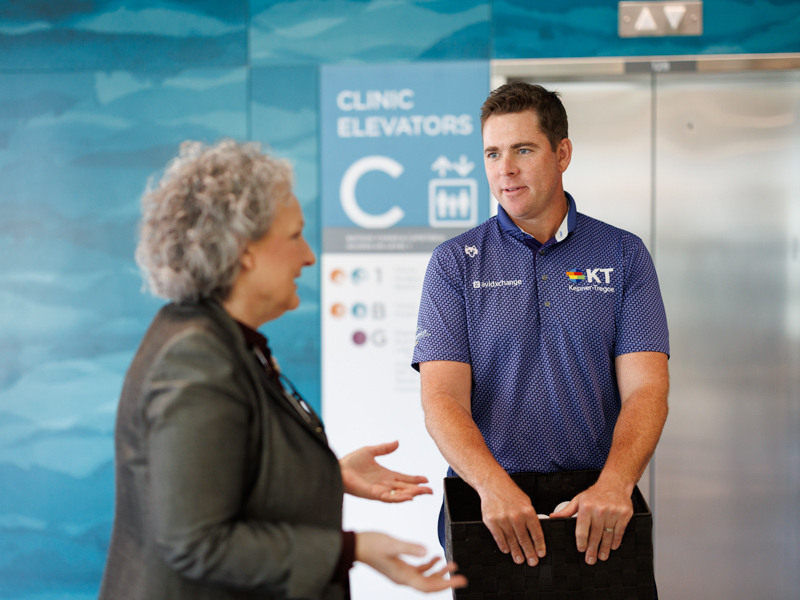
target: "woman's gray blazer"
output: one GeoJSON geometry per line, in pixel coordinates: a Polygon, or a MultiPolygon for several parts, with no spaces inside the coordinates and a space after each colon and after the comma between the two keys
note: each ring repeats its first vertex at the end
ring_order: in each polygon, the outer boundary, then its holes
{"type": "Polygon", "coordinates": [[[127,374],[119,406],[116,429],[116,502],[114,526],[99,600],[198,600],[300,598],[343,599],[344,586],[328,584],[340,555],[343,483],[339,466],[323,432],[306,423],[252,355],[238,326],[218,303],[206,302],[193,305],[168,305],[161,310],[150,327],[127,374]]]}

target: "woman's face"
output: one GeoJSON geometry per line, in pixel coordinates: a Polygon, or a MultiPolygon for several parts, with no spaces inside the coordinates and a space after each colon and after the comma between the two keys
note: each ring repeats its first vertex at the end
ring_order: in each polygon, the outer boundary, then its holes
{"type": "Polygon", "coordinates": [[[242,275],[247,278],[249,293],[253,294],[253,309],[258,312],[258,321],[264,322],[277,318],[285,312],[296,308],[300,302],[295,281],[301,274],[302,268],[314,264],[316,258],[302,234],[304,221],[300,205],[294,195],[289,192],[289,200],[278,205],[274,221],[267,233],[258,240],[248,243],[242,257],[243,271],[242,275]]]}

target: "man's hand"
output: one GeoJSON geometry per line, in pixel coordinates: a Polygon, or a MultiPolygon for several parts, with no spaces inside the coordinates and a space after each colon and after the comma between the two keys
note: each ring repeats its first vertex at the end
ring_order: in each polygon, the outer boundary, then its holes
{"type": "Polygon", "coordinates": [[[427,478],[420,476],[412,476],[388,470],[376,462],[375,457],[389,454],[397,449],[399,441],[379,445],[363,447],[345,456],[339,460],[345,492],[354,496],[391,503],[408,501],[421,494],[432,494],[432,488],[420,485],[428,482],[427,478]]]}
{"type": "Polygon", "coordinates": [[[611,550],[619,549],[625,529],[633,514],[631,494],[626,492],[624,485],[599,482],[575,497],[564,509],[549,515],[553,518],[570,517],[577,513],[576,534],[576,544],[579,552],[585,552],[585,560],[587,564],[594,565],[598,557],[602,562],[608,559],[611,550]]]}
{"type": "Polygon", "coordinates": [[[505,553],[510,553],[517,564],[522,564],[527,559],[529,565],[536,565],[546,552],[544,538],[538,518],[529,498],[510,478],[493,456],[471,415],[472,370],[469,364],[453,361],[431,361],[420,363],[422,398],[426,427],[447,461],[459,475],[477,491],[480,496],[484,523],[492,534],[500,550],[505,553]]]}
{"type": "Polygon", "coordinates": [[[490,488],[486,487],[481,495],[481,506],[483,521],[492,534],[500,550],[506,554],[510,552],[515,563],[522,564],[526,559],[530,566],[535,566],[540,558],[545,556],[546,550],[544,538],[538,517],[529,498],[510,478],[506,477],[490,488]]]}
{"type": "Polygon", "coordinates": [[[615,428],[610,452],[597,483],[573,499],[566,508],[549,516],[554,517],[568,517],[577,513],[576,540],[578,550],[584,553],[587,564],[595,564],[597,559],[607,560],[611,550],[618,549],[627,525],[633,514],[631,495],[635,484],[641,476],[654,451],[664,425],[668,410],[667,399],[669,387],[667,356],[659,352],[636,352],[618,356],[614,361],[621,400],[621,409],[615,428]]]}

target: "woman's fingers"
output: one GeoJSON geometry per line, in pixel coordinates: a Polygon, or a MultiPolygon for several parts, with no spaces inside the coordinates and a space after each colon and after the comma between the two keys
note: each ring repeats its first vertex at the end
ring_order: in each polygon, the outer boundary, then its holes
{"type": "Polygon", "coordinates": [[[404,584],[424,592],[438,591],[453,587],[463,587],[468,582],[462,575],[450,575],[458,567],[453,563],[447,563],[443,569],[428,573],[440,559],[433,558],[417,566],[411,565],[400,557],[404,555],[423,557],[426,552],[423,546],[407,542],[376,532],[356,533],[356,559],[369,565],[396,583],[404,584]]]}
{"type": "Polygon", "coordinates": [[[399,441],[390,442],[371,446],[364,447],[374,456],[380,456],[389,454],[395,451],[399,446],[399,441]]]}

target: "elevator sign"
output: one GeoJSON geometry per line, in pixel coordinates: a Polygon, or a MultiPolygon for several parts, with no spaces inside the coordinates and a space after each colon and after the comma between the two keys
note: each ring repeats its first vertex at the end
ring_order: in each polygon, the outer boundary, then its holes
{"type": "Polygon", "coordinates": [[[489,191],[482,170],[482,151],[479,113],[488,91],[489,71],[486,62],[449,62],[437,64],[346,66],[325,66],[321,74],[321,136],[323,249],[330,251],[359,252],[428,251],[446,239],[477,224],[488,217],[489,191]]]}
{"type": "MultiPolygon", "coordinates": [[[[420,375],[410,367],[414,344],[428,334],[415,328],[423,281],[432,249],[489,217],[490,195],[483,167],[479,110],[490,90],[489,62],[449,62],[406,65],[328,66],[321,67],[321,192],[323,249],[321,259],[322,398],[323,416],[329,441],[339,455],[363,446],[398,439],[401,449],[390,458],[391,469],[428,476],[437,497],[441,497],[441,476],[447,465],[425,430],[420,401],[420,375]]],[[[392,507],[392,518],[387,521],[379,503],[352,504],[359,499],[347,498],[344,507],[345,528],[363,531],[379,523],[388,534],[421,542],[432,551],[438,544],[435,533],[436,503],[414,502],[392,507]]],[[[402,589],[355,570],[350,581],[355,596],[393,600],[406,597],[402,589]]]]}

